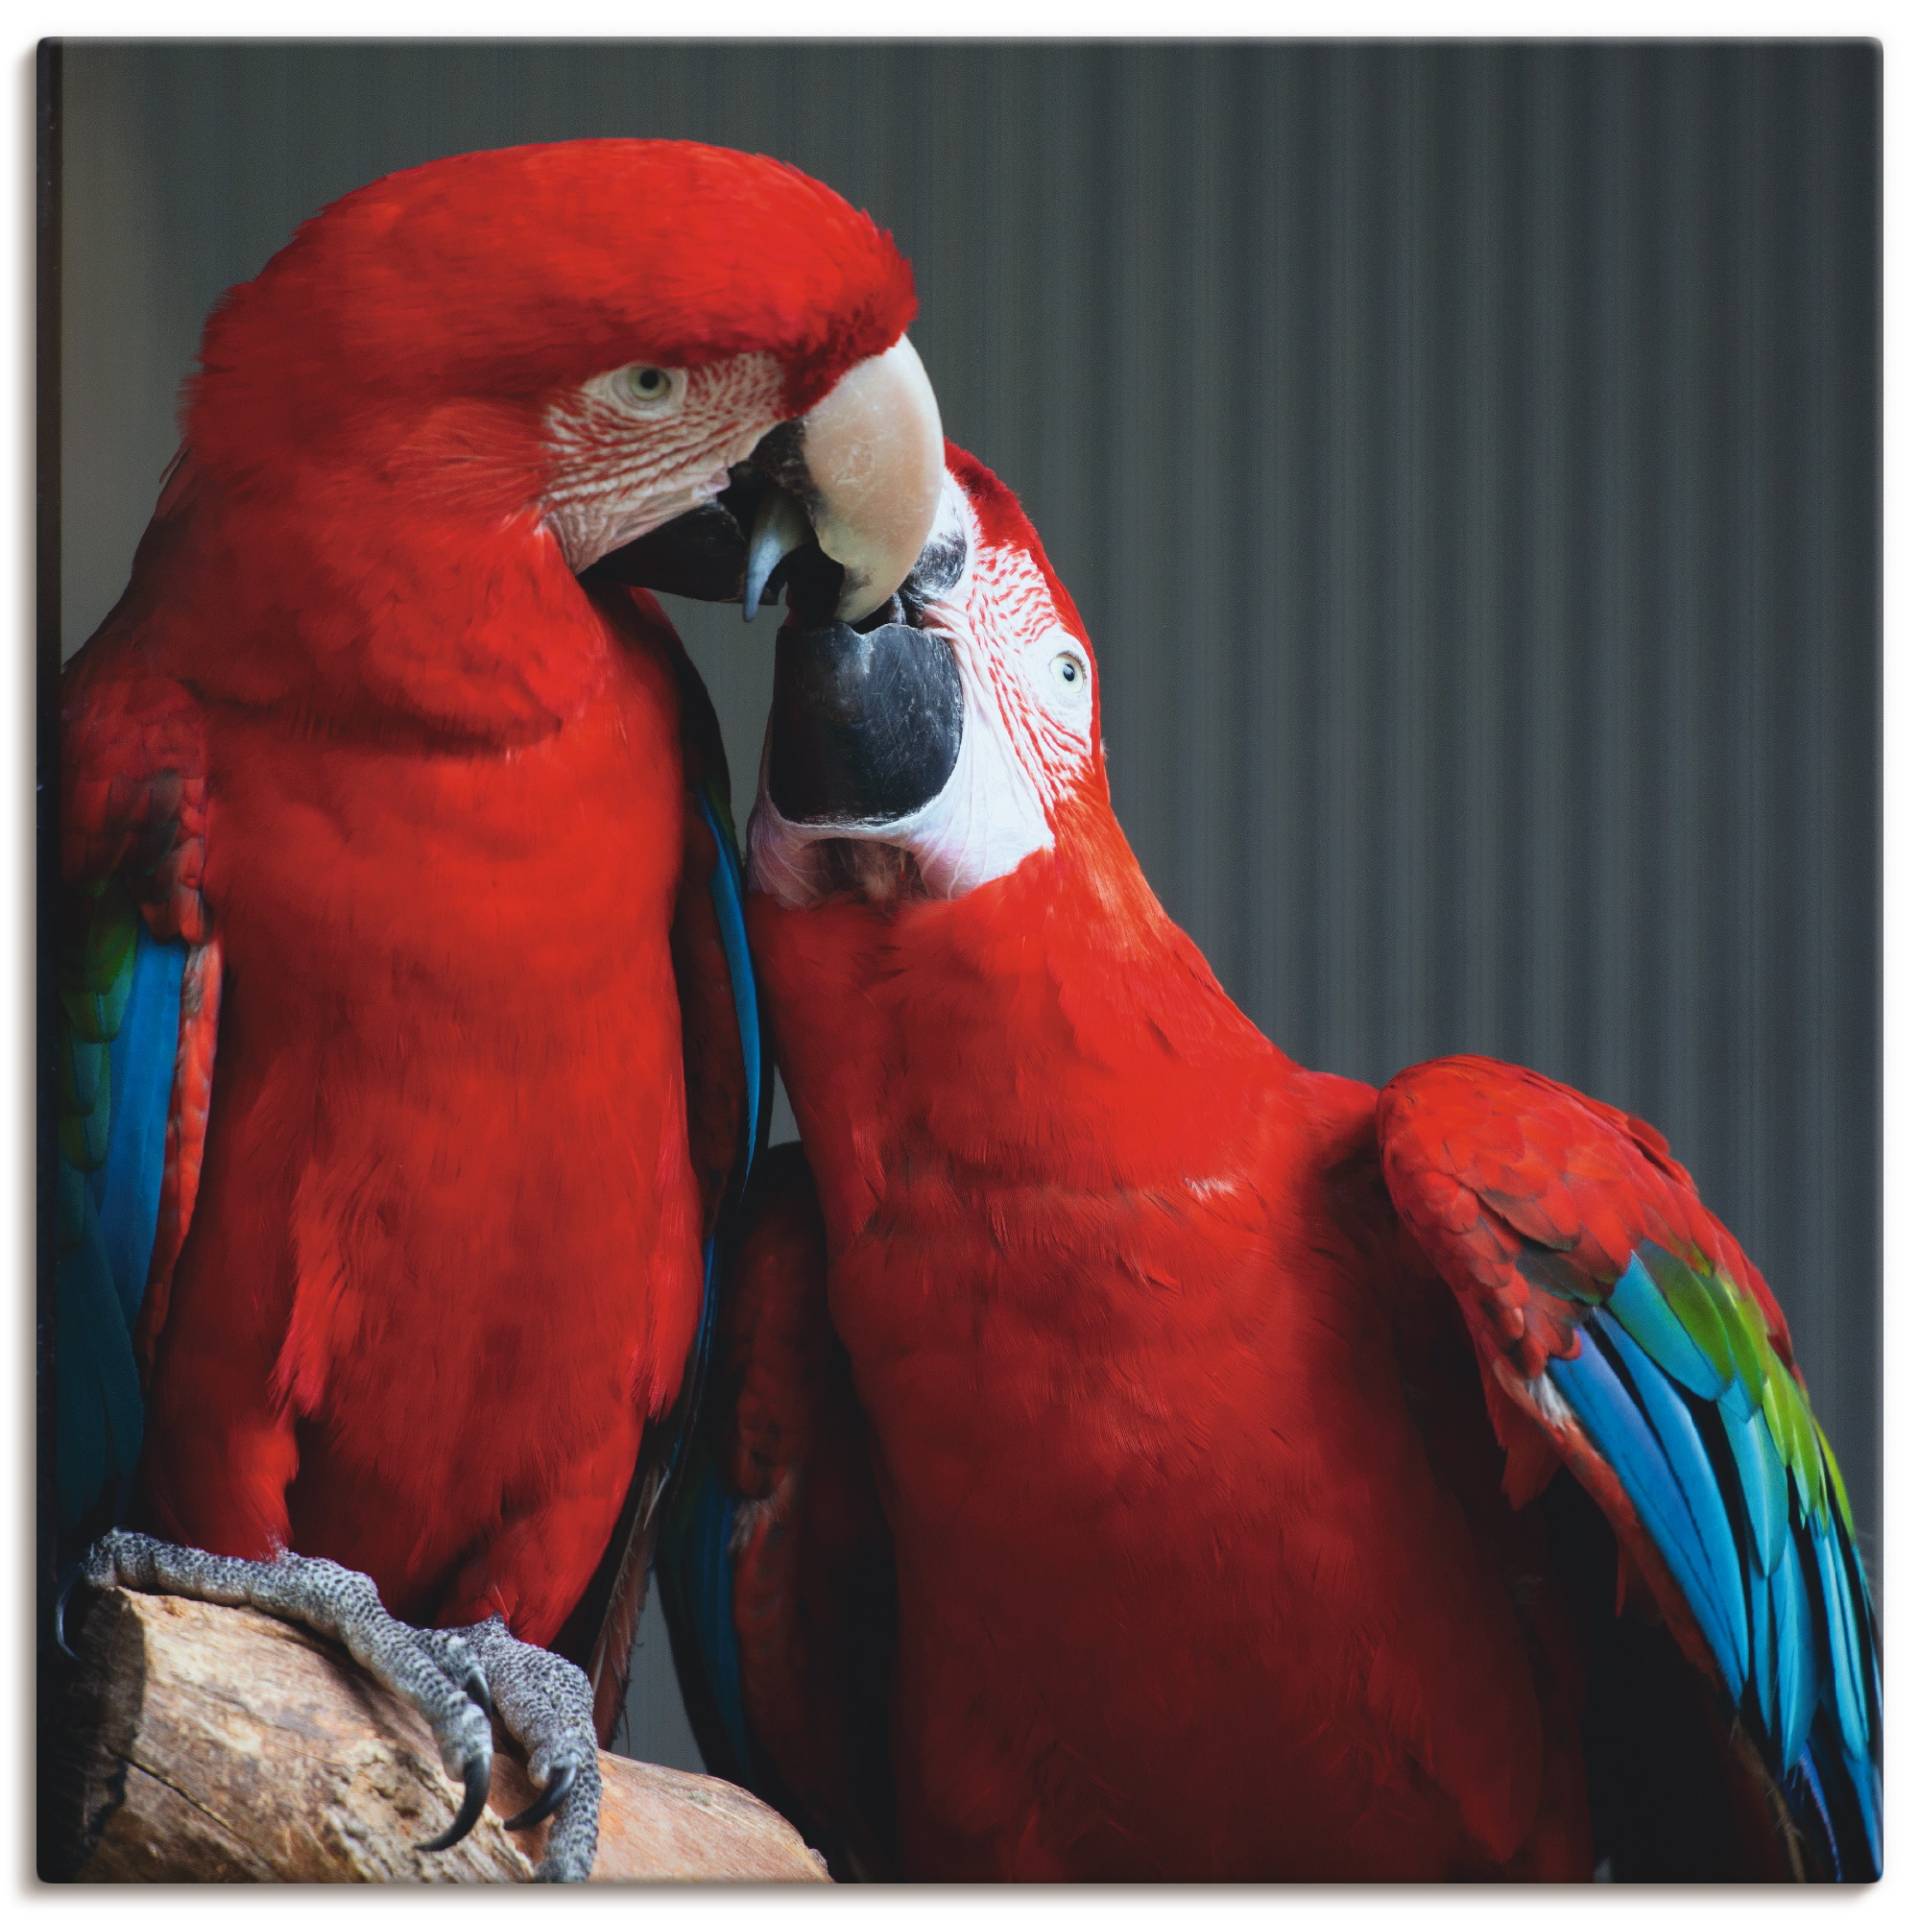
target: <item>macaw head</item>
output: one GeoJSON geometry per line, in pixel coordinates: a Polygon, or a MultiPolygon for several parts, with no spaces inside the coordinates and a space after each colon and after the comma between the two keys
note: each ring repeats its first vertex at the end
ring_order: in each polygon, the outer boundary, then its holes
{"type": "Polygon", "coordinates": [[[553,540],[575,574],[597,566],[632,584],[757,605],[775,565],[798,549],[824,557],[839,617],[859,622],[888,600],[925,544],[941,490],[941,440],[934,396],[904,331],[915,309],[910,269],[887,235],[828,188],[774,159],[680,141],[590,140],[458,155],[387,177],[348,195],[308,222],[255,279],[231,291],[209,322],[186,416],[191,458],[237,487],[269,488],[285,470],[385,486],[391,508],[470,516],[553,540]]]}
{"type": "Polygon", "coordinates": [[[1012,492],[972,456],[949,443],[939,510],[931,537],[883,622],[862,631],[842,620],[808,617],[798,589],[777,646],[774,697],[749,840],[753,886],[788,908],[853,897],[883,907],[966,896],[1033,861],[1138,875],[1112,812],[1101,743],[1098,679],[1084,624],[1012,492]]]}

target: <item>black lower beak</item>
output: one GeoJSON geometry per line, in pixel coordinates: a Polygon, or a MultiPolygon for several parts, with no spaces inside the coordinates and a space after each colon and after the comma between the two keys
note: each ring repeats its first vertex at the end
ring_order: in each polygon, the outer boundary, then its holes
{"type": "MultiPolygon", "coordinates": [[[[730,484],[715,498],[601,558],[584,576],[709,602],[741,601],[756,528],[771,497],[786,492],[803,524],[809,486],[799,423],[787,422],[767,433],[747,462],[733,469],[730,484]]],[[[758,598],[771,605],[780,587],[801,577],[820,576],[828,614],[837,600],[841,570],[823,556],[809,529],[802,543],[761,583],[758,598]]],[[[810,604],[823,604],[817,593],[810,604]]]]}
{"type": "Polygon", "coordinates": [[[768,795],[781,814],[794,823],[884,824],[913,814],[942,792],[958,761],[965,707],[960,676],[949,646],[938,634],[902,624],[883,624],[866,633],[835,621],[805,629],[791,624],[780,632],[769,731],[768,795]]]}
{"type": "Polygon", "coordinates": [[[724,495],[605,555],[584,576],[591,580],[607,580],[704,601],[726,601],[740,598],[747,550],[746,530],[724,495]]]}
{"type": "Polygon", "coordinates": [[[773,604],[783,588],[795,589],[788,606],[803,605],[802,619],[831,618],[840,594],[843,571],[823,554],[807,522],[811,483],[805,460],[801,422],[785,422],[765,435],[748,461],[733,469],[729,486],[715,498],[601,558],[584,576],[709,602],[741,601],[768,510],[784,494],[800,535],[761,555],[753,604],[773,604]]]}

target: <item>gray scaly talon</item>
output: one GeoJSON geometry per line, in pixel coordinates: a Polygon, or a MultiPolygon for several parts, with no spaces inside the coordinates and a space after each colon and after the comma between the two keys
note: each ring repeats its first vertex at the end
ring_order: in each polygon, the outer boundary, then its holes
{"type": "Polygon", "coordinates": [[[468,1643],[466,1629],[418,1630],[418,1636],[425,1649],[449,1680],[459,1687],[482,1713],[491,1716],[493,1705],[489,1684],[478,1656],[468,1643]]]}
{"type": "Polygon", "coordinates": [[[234,1559],[172,1545],[143,1535],[114,1531],[94,1544],[79,1575],[95,1587],[124,1586],[257,1610],[305,1626],[337,1641],[361,1669],[416,1707],[433,1730],[448,1776],[463,1783],[462,1803],[449,1829],[420,1850],[441,1852],[470,1833],[488,1801],[493,1747],[489,1714],[492,1709],[524,1751],[538,1797],[508,1825],[520,1830],[552,1816],[540,1880],[585,1880],[596,1857],[601,1786],[590,1684],[582,1670],[558,1655],[514,1638],[499,1615],[469,1628],[421,1630],[396,1621],[383,1607],[371,1578],[327,1560],[284,1553],[269,1561],[234,1559]]]}
{"type": "Polygon", "coordinates": [[[575,1882],[588,1880],[597,1851],[601,1782],[597,1757],[568,1790],[548,1832],[546,1851],[535,1877],[548,1882],[575,1882]]]}
{"type": "Polygon", "coordinates": [[[82,1565],[81,1577],[96,1588],[122,1587],[253,1609],[307,1627],[339,1643],[360,1669],[418,1709],[433,1733],[448,1776],[463,1784],[463,1800],[448,1831],[421,1849],[436,1852],[454,1845],[472,1830],[487,1802],[493,1751],[486,1676],[463,1634],[417,1629],[395,1620],[382,1606],[372,1579],[332,1561],[283,1552],[270,1562],[231,1558],[166,1543],[145,1535],[114,1531],[97,1541],[82,1565]]]}
{"type": "Polygon", "coordinates": [[[553,1815],[537,1879],[572,1881],[588,1877],[597,1849],[601,1783],[590,1683],[582,1670],[560,1656],[514,1638],[498,1615],[464,1632],[464,1637],[486,1671],[501,1722],[526,1754],[528,1774],[540,1792],[533,1803],[505,1824],[519,1831],[553,1815]]]}

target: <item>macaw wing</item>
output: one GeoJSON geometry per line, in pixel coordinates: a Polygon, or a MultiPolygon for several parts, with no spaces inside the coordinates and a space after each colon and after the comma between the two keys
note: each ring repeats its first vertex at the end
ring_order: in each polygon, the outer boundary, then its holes
{"type": "Polygon", "coordinates": [[[102,635],[70,667],[62,687],[55,1061],[58,1170],[53,1366],[56,1522],[67,1543],[118,1517],[138,1461],[143,1435],[143,1383],[164,1318],[173,1269],[191,1219],[205,1140],[218,1021],[220,949],[210,937],[200,885],[204,855],[206,782],[199,712],[183,688],[134,667],[130,643],[102,635]]]}
{"type": "Polygon", "coordinates": [[[890,1875],[894,1848],[888,1734],[894,1619],[892,1548],[872,1476],[868,1434],[827,1312],[825,1240],[809,1171],[797,1145],[769,1152],[754,1183],[716,1332],[715,1356],[693,1448],[661,1545],[661,1586],[683,1692],[707,1765],[782,1809],[841,1874],[890,1875]]]}
{"type": "Polygon", "coordinates": [[[1486,1060],[1456,1057],[1407,1070],[1382,1091],[1377,1119],[1385,1178],[1395,1209],[1464,1309],[1515,1501],[1531,1497],[1565,1463],[1601,1507],[1683,1649],[1720,1684],[1806,1836],[1839,1878],[1879,1875],[1881,1704],[1876,1622],[1844,1484],[1811,1409],[1780,1308],[1734,1238],[1700,1201],[1690,1177],[1645,1123],[1526,1070],[1486,1060]]]}
{"type": "Polygon", "coordinates": [[[555,1645],[585,1665],[594,1687],[596,1718],[603,1740],[609,1738],[624,1705],[632,1647],[647,1588],[663,1494],[682,1470],[707,1369],[731,1224],[767,1130],[771,1078],[744,926],[744,878],[729,804],[727,766],[712,703],[671,628],[647,596],[635,595],[632,602],[679,673],[682,750],[688,781],[680,886],[671,938],[681,1024],[690,1155],[700,1189],[704,1226],[703,1295],[694,1344],[677,1404],[648,1437],[633,1484],[596,1579],[555,1645]]]}

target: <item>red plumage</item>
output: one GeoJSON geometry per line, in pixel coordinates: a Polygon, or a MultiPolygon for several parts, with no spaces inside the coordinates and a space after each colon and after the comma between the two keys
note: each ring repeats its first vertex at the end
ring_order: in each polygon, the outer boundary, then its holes
{"type": "MultiPolygon", "coordinates": [[[[67,674],[63,694],[63,879],[77,902],[119,872],[156,935],[192,945],[159,1238],[141,1331],[149,1390],[139,1518],[172,1540],[251,1557],[284,1545],[367,1570],[398,1614],[461,1623],[499,1610],[521,1638],[550,1643],[587,1592],[633,1484],[644,1433],[678,1393],[702,1292],[702,1238],[741,1132],[742,1060],[707,883],[714,851],[688,789],[724,779],[716,733],[670,629],[649,597],[577,578],[546,521],[549,492],[650,484],[642,432],[569,441],[562,410],[581,383],[643,360],[681,371],[762,355],[779,379],[735,382],[766,419],[728,398],[657,457],[678,511],[748,441],[899,336],[913,305],[906,263],[864,215],[778,162],[680,143],[610,141],[462,156],[373,184],[328,209],[213,315],[185,410],[186,439],[122,601],[67,674]]],[[[604,1730],[624,1649],[600,1672],[604,1730]]]]}
{"type": "Polygon", "coordinates": [[[1498,1503],[1499,1456],[1478,1420],[1473,1366],[1443,1296],[1419,1287],[1392,1247],[1390,1214],[1352,1204],[1372,1151],[1372,1091],[1295,1068],[1242,1020],[1133,874],[1115,862],[1087,876],[1044,857],[993,889],[886,917],[851,904],[789,915],[756,900],[753,924],[778,1045],[827,1220],[828,1298],[871,1424],[901,1593],[894,1715],[903,1860],[916,1877],[1424,1878],[1483,1872],[1580,1873],[1587,1859],[1585,1802],[1547,1759],[1572,1749],[1570,1687],[1551,1659],[1567,1628],[1531,1528],[1498,1503]]]}
{"type": "MultiPolygon", "coordinates": [[[[1296,1065],[1241,1015],[1153,896],[1111,811],[1092,695],[1085,712],[1033,667],[1086,635],[1010,494],[957,452],[974,571],[926,616],[968,671],[985,656],[1003,700],[969,705],[967,726],[1001,729],[997,769],[1046,768],[1049,845],[954,898],[915,888],[917,813],[872,895],[832,884],[837,867],[785,831],[764,790],[753,836],[759,885],[748,910],[763,992],[818,1196],[820,1226],[791,1198],[767,1208],[743,1263],[758,1318],[739,1333],[736,1602],[749,1716],[797,1809],[821,1835],[880,1832],[898,1815],[896,1871],[932,1878],[1408,1879],[1591,1876],[1601,1792],[1644,1796],[1627,1827],[1642,1873],[1746,1877],[1790,1864],[1770,1784],[1632,1504],[1580,1434],[1527,1397],[1549,1357],[1579,1348],[1580,1310],[1539,1258],[1562,1258],[1602,1296],[1647,1236],[1704,1248],[1759,1305],[1781,1358],[1791,1358],[1774,1300],[1651,1127],[1524,1070],[1475,1059],[1433,1063],[1376,1090],[1296,1065]],[[813,1605],[817,1543],[871,1475],[886,1527],[843,1546],[845,1577],[897,1583],[897,1645],[879,1655],[893,1787],[843,1783],[863,1710],[857,1687],[824,1700],[813,1678],[834,1647],[771,1663],[813,1605]],[[819,1446],[821,1348],[829,1325],[850,1364],[865,1446],[819,1446]],[[1663,1608],[1616,1617],[1616,1548],[1604,1512],[1663,1608]],[[1602,1511],[1550,1479],[1570,1459],[1602,1511]]],[[[978,783],[938,852],[997,804],[978,783]]]]}

